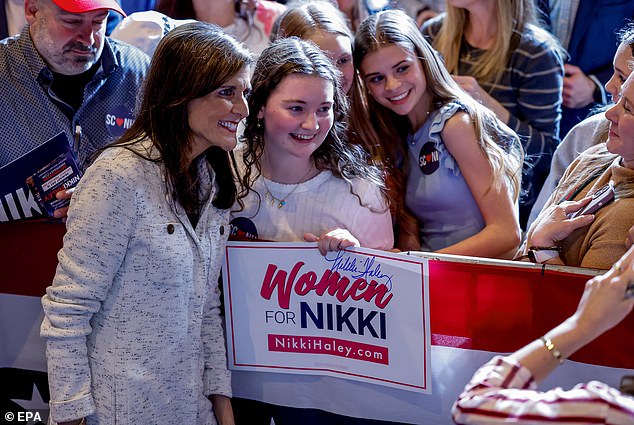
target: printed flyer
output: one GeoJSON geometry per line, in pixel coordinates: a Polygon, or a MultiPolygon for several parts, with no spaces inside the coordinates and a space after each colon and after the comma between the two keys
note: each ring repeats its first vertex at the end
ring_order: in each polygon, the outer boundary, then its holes
{"type": "Polygon", "coordinates": [[[233,370],[333,376],[423,393],[431,393],[429,310],[427,260],[381,251],[359,248],[347,249],[322,256],[314,243],[228,242],[223,269],[226,325],[229,366],[233,370]]]}
{"type": "Polygon", "coordinates": [[[57,200],[55,195],[58,191],[72,188],[77,184],[81,176],[81,171],[77,164],[66,135],[62,132],[38,146],[21,157],[0,168],[0,222],[14,221],[52,215],[54,210],[61,208],[69,204],[69,200],[57,200]]]}

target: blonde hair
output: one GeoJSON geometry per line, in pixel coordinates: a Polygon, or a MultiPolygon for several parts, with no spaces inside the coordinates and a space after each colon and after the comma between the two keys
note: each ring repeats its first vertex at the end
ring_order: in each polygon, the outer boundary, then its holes
{"type": "Polygon", "coordinates": [[[294,36],[304,39],[312,37],[316,32],[321,31],[329,33],[348,37],[352,44],[353,35],[346,17],[340,10],[331,3],[327,1],[312,1],[286,10],[276,21],[271,32],[270,39],[272,43],[279,38],[294,36]]]}
{"type": "MultiPolygon", "coordinates": [[[[535,7],[532,0],[496,0],[496,18],[498,29],[492,47],[485,50],[473,67],[471,75],[478,81],[495,82],[501,77],[507,67],[511,55],[518,47],[522,36],[529,26],[542,39],[551,40],[554,49],[563,54],[563,50],[555,38],[540,27],[536,15],[535,7]]],[[[460,60],[460,54],[464,39],[464,31],[468,22],[469,14],[466,9],[453,6],[447,3],[441,26],[433,43],[433,47],[444,56],[446,69],[451,73],[457,73],[460,60]]]]}

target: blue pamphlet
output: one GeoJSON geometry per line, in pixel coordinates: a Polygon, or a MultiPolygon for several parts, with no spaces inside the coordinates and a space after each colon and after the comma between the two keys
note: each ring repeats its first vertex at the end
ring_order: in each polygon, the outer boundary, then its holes
{"type": "Polygon", "coordinates": [[[0,222],[26,219],[52,215],[53,211],[69,204],[69,200],[57,200],[55,194],[59,191],[75,187],[81,176],[81,171],[78,166],[66,135],[62,132],[58,134],[19,158],[0,168],[0,222]]]}

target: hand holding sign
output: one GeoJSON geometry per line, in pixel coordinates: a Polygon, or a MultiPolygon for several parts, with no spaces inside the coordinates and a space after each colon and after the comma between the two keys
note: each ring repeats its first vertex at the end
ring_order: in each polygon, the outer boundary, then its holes
{"type": "MultiPolygon", "coordinates": [[[[400,256],[386,252],[361,248],[338,250],[321,256],[315,244],[248,242],[228,242],[223,272],[229,368],[242,371],[329,376],[424,393],[430,391],[429,356],[429,327],[427,285],[423,276],[426,263],[417,258],[400,256]]],[[[349,232],[326,232],[333,242],[349,232]]]]}
{"type": "Polygon", "coordinates": [[[304,240],[307,242],[319,242],[319,250],[322,255],[326,255],[327,251],[335,251],[351,247],[361,247],[359,242],[347,229],[334,229],[323,234],[319,237],[311,233],[304,233],[304,240]]]}

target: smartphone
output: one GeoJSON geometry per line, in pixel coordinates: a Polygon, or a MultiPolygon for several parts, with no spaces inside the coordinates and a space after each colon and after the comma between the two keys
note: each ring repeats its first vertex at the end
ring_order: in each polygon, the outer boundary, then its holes
{"type": "Polygon", "coordinates": [[[614,198],[614,190],[612,184],[609,183],[599,189],[593,194],[592,198],[588,204],[580,210],[570,214],[568,218],[574,218],[583,215],[592,214],[598,210],[602,207],[611,202],[614,198]]]}

